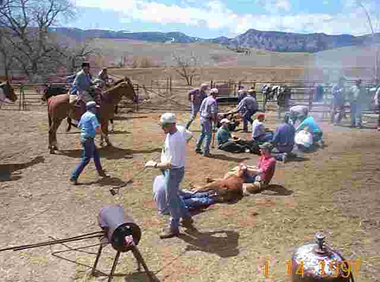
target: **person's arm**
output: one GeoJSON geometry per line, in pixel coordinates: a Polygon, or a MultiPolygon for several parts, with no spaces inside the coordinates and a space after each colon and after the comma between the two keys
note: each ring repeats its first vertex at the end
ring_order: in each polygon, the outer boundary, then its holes
{"type": "Polygon", "coordinates": [[[279,138],[280,134],[278,133],[280,133],[279,128],[276,128],[275,132],[273,136],[273,138],[271,142],[275,145],[278,143],[279,143],[279,138]]]}

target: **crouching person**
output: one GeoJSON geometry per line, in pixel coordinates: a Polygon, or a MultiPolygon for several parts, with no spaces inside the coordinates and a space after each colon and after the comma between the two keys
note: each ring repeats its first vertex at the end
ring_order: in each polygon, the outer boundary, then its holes
{"type": "Polygon", "coordinates": [[[230,121],[225,118],[221,120],[221,126],[218,130],[216,134],[218,145],[218,149],[234,153],[250,152],[251,153],[260,155],[257,143],[253,140],[249,141],[243,140],[237,137],[231,135],[229,128],[230,121]]]}
{"type": "Polygon", "coordinates": [[[312,116],[309,116],[302,120],[302,121],[296,129],[296,133],[297,133],[306,127],[308,127],[308,131],[312,134],[313,138],[313,144],[317,144],[318,146],[323,147],[323,142],[322,140],[323,134],[322,130],[316,122],[312,116]]]}
{"type": "Polygon", "coordinates": [[[290,124],[290,116],[287,112],[285,115],[283,123],[279,125],[276,129],[273,137],[272,144],[274,145],[274,149],[272,150],[272,154],[277,161],[281,161],[285,163],[287,159],[293,150],[294,144],[295,134],[295,130],[294,126],[290,124]]]}

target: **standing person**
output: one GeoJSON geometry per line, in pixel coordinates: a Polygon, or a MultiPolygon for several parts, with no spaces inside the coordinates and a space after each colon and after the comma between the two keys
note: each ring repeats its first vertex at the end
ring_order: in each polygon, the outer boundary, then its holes
{"type": "Polygon", "coordinates": [[[238,92],[238,103],[240,103],[247,95],[247,91],[244,89],[239,89],[238,92]]]}
{"type": "Polygon", "coordinates": [[[344,113],[345,93],[345,85],[346,79],[342,76],[339,80],[338,84],[334,85],[332,89],[333,101],[332,101],[331,122],[334,126],[340,124],[344,113]],[[336,117],[337,114],[337,119],[336,117]]]}
{"type": "Polygon", "coordinates": [[[248,93],[240,102],[236,110],[237,111],[231,111],[227,114],[232,114],[240,112],[242,114],[243,122],[243,130],[244,132],[248,132],[248,122],[253,123],[252,116],[256,113],[258,109],[258,105],[256,100],[253,96],[254,90],[249,89],[248,93]]]}
{"type": "Polygon", "coordinates": [[[201,134],[200,135],[196,145],[196,152],[202,154],[201,147],[203,143],[204,139],[206,139],[204,149],[203,155],[206,157],[211,157],[210,151],[210,147],[212,136],[212,123],[214,123],[214,130],[216,131],[218,120],[217,116],[218,112],[218,104],[216,100],[218,93],[218,89],[214,88],[210,90],[210,95],[205,99],[203,101],[200,107],[201,134]]]}
{"type": "Polygon", "coordinates": [[[74,80],[71,93],[77,93],[85,103],[89,102],[94,100],[90,93],[91,89],[91,87],[93,84],[91,80],[90,68],[90,64],[87,62],[85,62],[81,64],[82,70],[78,72],[74,80]]]}
{"type": "Polygon", "coordinates": [[[362,81],[363,80],[359,79],[355,82],[355,85],[351,87],[350,93],[351,121],[351,128],[362,128],[362,106],[361,101],[364,97],[365,96],[364,89],[362,86],[362,81]]]}
{"type": "Polygon", "coordinates": [[[160,163],[151,160],[146,163],[144,167],[151,168],[156,168],[160,169],[164,179],[164,183],[168,207],[167,207],[171,217],[170,220],[169,229],[163,231],[160,235],[161,239],[169,238],[177,236],[180,234],[179,228],[180,222],[180,218],[182,218],[182,225],[186,227],[192,226],[193,220],[179,194],[180,184],[184,176],[185,170],[185,165],[186,145],[187,141],[184,133],[179,131],[176,125],[176,116],[172,113],[164,113],[160,119],[160,124],[166,136],[165,142],[162,150],[160,163]]]}
{"type": "Polygon", "coordinates": [[[77,127],[81,129],[81,136],[80,141],[83,147],[82,159],[81,162],[73,172],[71,176],[70,180],[74,185],[78,184],[77,180],[83,170],[88,164],[93,157],[95,166],[98,173],[100,177],[110,177],[102,168],[100,161],[100,157],[94,142],[95,134],[98,133],[104,135],[101,129],[101,127],[96,116],[96,112],[98,107],[94,101],[86,103],[86,113],[82,115],[82,116],[77,127]]]}
{"type": "Polygon", "coordinates": [[[378,121],[378,125],[377,130],[380,131],[380,87],[378,79],[376,82],[377,86],[377,89],[374,97],[374,101],[377,109],[379,112],[378,121]]]}
{"type": "Polygon", "coordinates": [[[271,143],[275,146],[272,151],[272,156],[274,156],[276,160],[281,161],[285,163],[289,155],[293,150],[294,145],[295,141],[295,128],[289,122],[290,116],[287,112],[285,115],[283,123],[279,125],[276,129],[271,143]]]}
{"type": "Polygon", "coordinates": [[[191,124],[195,119],[200,109],[200,106],[205,98],[207,98],[207,96],[206,92],[209,86],[205,83],[202,83],[200,87],[193,90],[189,92],[188,97],[189,95],[189,100],[191,103],[191,114],[190,121],[186,124],[186,129],[190,129],[189,128],[191,124]]]}

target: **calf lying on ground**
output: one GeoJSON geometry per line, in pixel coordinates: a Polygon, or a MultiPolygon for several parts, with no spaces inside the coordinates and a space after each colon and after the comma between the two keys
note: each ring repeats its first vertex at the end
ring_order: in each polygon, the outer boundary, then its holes
{"type": "Polygon", "coordinates": [[[227,201],[235,199],[251,193],[254,193],[266,187],[270,182],[275,172],[276,162],[275,158],[270,153],[272,149],[272,145],[268,142],[267,142],[259,146],[261,150],[261,156],[258,161],[257,167],[249,167],[242,163],[238,167],[234,167],[233,171],[226,174],[223,179],[208,179],[212,182],[205,185],[205,186],[193,188],[192,191],[196,193],[197,192],[215,191],[217,196],[220,201],[227,201]]]}
{"type": "Polygon", "coordinates": [[[257,192],[264,187],[264,186],[259,176],[259,169],[256,167],[248,167],[243,164],[238,165],[240,166],[235,167],[232,171],[227,173],[222,179],[214,179],[208,178],[205,180],[209,183],[200,187],[195,187],[194,184],[191,191],[195,193],[213,191],[218,202],[225,202],[233,200],[238,199],[246,195],[257,192]]]}

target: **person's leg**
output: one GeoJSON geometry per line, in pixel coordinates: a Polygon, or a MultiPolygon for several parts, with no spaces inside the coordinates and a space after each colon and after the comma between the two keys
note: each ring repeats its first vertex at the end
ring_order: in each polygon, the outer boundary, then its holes
{"type": "Polygon", "coordinates": [[[273,132],[267,132],[265,135],[264,140],[265,142],[269,142],[272,141],[273,137],[273,132]]]}
{"type": "Polygon", "coordinates": [[[201,147],[203,143],[204,139],[206,136],[206,131],[205,120],[204,122],[201,118],[201,132],[198,140],[196,146],[196,150],[197,152],[201,152],[201,147]]]}
{"type": "Polygon", "coordinates": [[[168,209],[171,216],[169,225],[170,229],[169,233],[162,234],[161,238],[167,238],[175,236],[179,234],[179,230],[180,218],[192,218],[186,207],[183,201],[179,195],[179,189],[180,183],[184,176],[184,169],[173,169],[166,171],[165,180],[165,185],[168,207],[168,209]]]}
{"type": "Polygon", "coordinates": [[[92,141],[91,148],[94,161],[96,169],[99,175],[103,175],[104,173],[100,160],[99,153],[95,145],[94,141],[92,141]]]}
{"type": "Polygon", "coordinates": [[[210,153],[210,146],[212,139],[212,133],[211,122],[212,121],[208,120],[204,122],[205,132],[205,142],[204,155],[209,155],[210,153]]]}
{"type": "Polygon", "coordinates": [[[228,152],[232,152],[232,153],[236,152],[238,153],[243,152],[245,151],[245,147],[240,145],[233,141],[227,141],[227,142],[223,144],[218,148],[221,150],[228,152]]]}
{"type": "Polygon", "coordinates": [[[337,106],[336,102],[333,101],[332,108],[330,115],[331,115],[330,120],[331,124],[335,124],[335,116],[337,112],[337,106]]]}
{"type": "Polygon", "coordinates": [[[83,149],[81,162],[80,163],[73,172],[71,176],[71,180],[75,180],[74,181],[78,179],[80,175],[83,170],[88,164],[93,156],[93,150],[91,142],[93,140],[87,140],[89,141],[82,142],[83,149]]]}
{"type": "Polygon", "coordinates": [[[160,215],[164,215],[169,214],[167,199],[165,187],[163,180],[164,180],[164,176],[160,176],[162,175],[156,177],[154,182],[153,197],[155,201],[160,215]]]}
{"type": "Polygon", "coordinates": [[[283,161],[283,159],[284,153],[280,151],[278,147],[276,147],[271,151],[271,155],[278,161],[283,161]]]}
{"type": "Polygon", "coordinates": [[[363,127],[362,126],[362,106],[360,102],[358,102],[356,107],[355,122],[355,126],[359,128],[363,127]]]}
{"type": "Polygon", "coordinates": [[[356,111],[356,102],[351,102],[350,107],[351,123],[351,127],[355,127],[356,111]]]}
{"type": "Polygon", "coordinates": [[[196,104],[191,103],[191,114],[190,119],[186,126],[186,129],[188,129],[192,123],[196,118],[197,114],[199,111],[199,105],[194,105],[196,104]]]}

